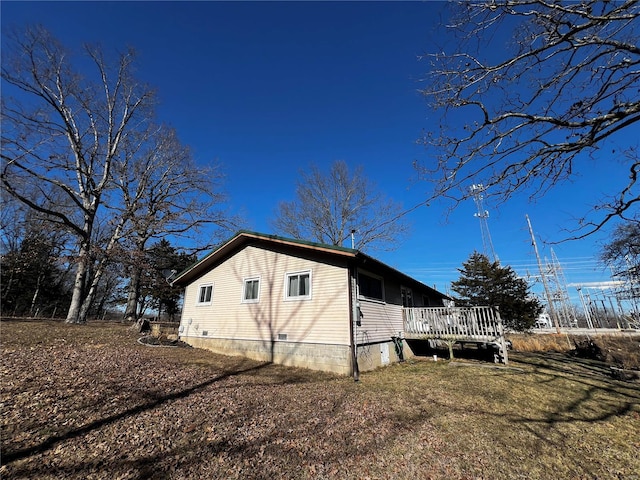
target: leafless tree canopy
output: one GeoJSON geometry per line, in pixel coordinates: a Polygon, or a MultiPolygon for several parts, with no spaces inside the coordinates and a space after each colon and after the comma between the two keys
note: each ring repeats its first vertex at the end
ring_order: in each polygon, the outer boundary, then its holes
{"type": "MultiPolygon", "coordinates": [[[[2,101],[2,169],[0,176],[5,190],[28,206],[67,228],[77,239],[76,275],[72,301],[67,318],[69,322],[83,321],[95,286],[89,279],[95,244],[95,231],[99,210],[106,201],[111,182],[113,165],[130,133],[146,123],[153,103],[153,93],[130,75],[134,52],[123,53],[114,63],[105,59],[100,49],[86,46],[84,52],[92,67],[95,80],[85,78],[75,69],[71,53],[43,28],[30,28],[23,34],[17,33],[9,38],[11,54],[2,61],[3,96],[2,101]],[[65,208],[52,202],[51,191],[64,196],[74,208],[65,208]]],[[[107,244],[113,245],[124,226],[121,220],[112,225],[112,235],[107,244]]]]}
{"type": "Polygon", "coordinates": [[[191,235],[201,226],[208,223],[224,224],[227,218],[217,208],[223,198],[218,192],[220,174],[217,168],[203,169],[195,166],[187,149],[179,143],[174,131],[153,124],[154,91],[132,76],[134,57],[133,51],[127,51],[111,61],[100,48],[85,46],[83,64],[44,29],[32,28],[9,37],[8,54],[2,60],[2,164],[0,175],[2,190],[74,236],[75,278],[71,306],[67,315],[67,322],[83,322],[99,288],[101,279],[109,270],[110,262],[122,260],[122,251],[132,245],[143,248],[147,240],[164,235],[191,235]]]}
{"type": "Polygon", "coordinates": [[[377,192],[371,182],[365,177],[360,167],[351,173],[346,163],[342,161],[332,163],[330,171],[327,176],[315,166],[311,166],[308,173],[301,171],[301,177],[297,184],[296,201],[280,203],[273,227],[280,233],[295,238],[342,246],[355,229],[356,246],[359,250],[382,248],[390,249],[396,246],[408,229],[408,225],[402,218],[400,206],[377,192]]]}
{"type": "MultiPolygon", "coordinates": [[[[92,216],[109,181],[113,161],[120,152],[120,146],[130,130],[129,122],[145,123],[152,100],[152,92],[130,77],[130,68],[135,54],[129,51],[121,56],[115,66],[107,63],[99,49],[87,46],[85,52],[95,68],[99,83],[88,80],[75,71],[71,62],[71,54],[42,28],[32,28],[23,35],[12,38],[13,54],[2,61],[2,79],[14,89],[4,89],[2,100],[2,154],[3,164],[2,179],[6,189],[36,209],[42,209],[41,202],[21,195],[22,189],[39,184],[53,186],[71,198],[82,214],[77,218],[72,215],[50,209],[44,212],[82,236],[87,234],[82,225],[84,217],[92,216]]],[[[48,197],[43,190],[41,199],[48,197]]]]}
{"type": "MultiPolygon", "coordinates": [[[[194,162],[189,148],[181,144],[174,130],[165,126],[150,129],[148,137],[128,148],[114,168],[114,181],[123,200],[110,207],[118,218],[125,216],[130,219],[123,236],[122,260],[129,272],[128,298],[125,317],[136,316],[142,272],[146,267],[145,258],[150,242],[169,235],[180,238],[188,238],[197,243],[202,227],[213,224],[219,234],[235,229],[239,221],[221,207],[226,200],[222,190],[222,176],[219,166],[200,167],[194,162]]],[[[219,238],[211,238],[201,249],[207,249],[219,242],[219,238]]]]}
{"type": "Polygon", "coordinates": [[[637,282],[640,277],[640,222],[629,222],[617,225],[612,234],[609,241],[602,248],[600,258],[606,265],[614,267],[617,272],[624,271],[632,272],[637,282]]]}
{"type": "Polygon", "coordinates": [[[423,93],[437,113],[438,122],[429,127],[422,140],[438,153],[432,164],[415,165],[420,173],[434,184],[433,197],[449,197],[453,206],[469,197],[469,185],[482,182],[486,188],[486,197],[494,197],[497,202],[508,200],[516,192],[525,191],[534,199],[587,167],[583,161],[589,157],[608,162],[622,162],[628,169],[628,182],[602,199],[578,221],[579,237],[594,232],[613,218],[638,218],[640,162],[638,158],[638,139],[628,136],[628,128],[640,120],[640,48],[638,44],[640,5],[637,1],[586,1],[576,2],[488,0],[459,3],[456,19],[447,27],[457,40],[456,51],[427,54],[431,64],[423,93]]]}

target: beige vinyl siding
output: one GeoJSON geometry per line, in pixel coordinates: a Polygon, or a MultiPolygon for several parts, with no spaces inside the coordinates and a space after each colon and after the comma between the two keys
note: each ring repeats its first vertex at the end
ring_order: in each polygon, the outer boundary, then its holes
{"type": "Polygon", "coordinates": [[[389,341],[392,336],[398,336],[403,331],[402,308],[399,285],[384,280],[384,286],[385,300],[384,302],[360,298],[359,303],[362,314],[361,326],[357,330],[357,340],[359,344],[375,342],[389,341]]]}
{"type": "Polygon", "coordinates": [[[278,341],[279,334],[286,334],[286,341],[349,345],[348,269],[251,246],[247,246],[201,277],[186,288],[181,325],[183,336],[202,336],[205,330],[207,337],[246,340],[259,340],[265,342],[278,341]],[[311,275],[311,298],[307,300],[285,299],[286,274],[309,271],[311,275]],[[260,277],[259,303],[242,303],[243,279],[260,277]],[[199,285],[214,283],[211,305],[196,306],[199,285]]]}

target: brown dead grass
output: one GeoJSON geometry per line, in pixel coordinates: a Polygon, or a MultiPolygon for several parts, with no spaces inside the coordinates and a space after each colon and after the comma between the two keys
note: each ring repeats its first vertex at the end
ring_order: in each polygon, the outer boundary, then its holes
{"type": "Polygon", "coordinates": [[[322,479],[589,478],[610,479],[639,479],[640,386],[611,379],[604,364],[556,353],[512,353],[509,369],[482,362],[438,362],[414,360],[362,375],[359,384],[348,378],[217,355],[198,349],[145,347],[136,343],[136,334],[122,325],[100,323],[78,326],[47,322],[2,322],[2,376],[0,384],[0,406],[2,413],[2,478],[184,479],[191,478],[322,479]]]}
{"type": "Polygon", "coordinates": [[[513,350],[521,352],[546,352],[550,351],[561,352],[567,352],[574,349],[575,346],[570,337],[564,334],[511,334],[507,337],[512,341],[513,350]]]}

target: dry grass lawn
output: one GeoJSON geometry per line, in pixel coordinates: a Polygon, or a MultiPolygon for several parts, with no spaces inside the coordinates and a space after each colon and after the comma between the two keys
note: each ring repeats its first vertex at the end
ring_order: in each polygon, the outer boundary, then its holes
{"type": "Polygon", "coordinates": [[[475,361],[436,362],[417,359],[362,375],[359,384],[348,378],[216,355],[198,349],[146,347],[136,343],[137,335],[122,324],[98,323],[72,327],[58,322],[1,322],[2,375],[0,385],[2,479],[50,479],[192,479],[197,478],[308,479],[502,479],[640,479],[640,384],[611,379],[606,364],[572,358],[563,353],[512,353],[509,369],[475,361]]]}

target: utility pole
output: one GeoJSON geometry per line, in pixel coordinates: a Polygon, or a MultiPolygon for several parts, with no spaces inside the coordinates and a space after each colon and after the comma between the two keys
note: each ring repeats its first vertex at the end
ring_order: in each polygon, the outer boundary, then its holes
{"type": "Polygon", "coordinates": [[[528,215],[525,215],[528,225],[539,269],[548,304],[549,310],[550,315],[553,321],[556,328],[556,331],[559,335],[560,331],[560,328],[557,315],[553,304],[553,300],[550,292],[545,272],[544,272],[541,260],[539,254],[536,241],[528,215]]]}

